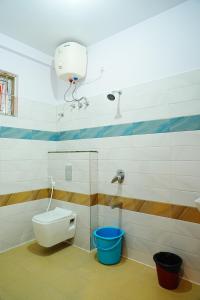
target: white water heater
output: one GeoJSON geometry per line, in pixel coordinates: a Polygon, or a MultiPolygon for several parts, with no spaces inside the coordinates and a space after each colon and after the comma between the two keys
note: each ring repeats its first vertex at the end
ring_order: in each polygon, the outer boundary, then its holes
{"type": "Polygon", "coordinates": [[[66,81],[77,81],[84,78],[86,74],[87,60],[87,56],[86,47],[83,46],[78,43],[74,42],[66,42],[57,47],[55,53],[55,67],[57,75],[60,79],[62,79],[66,81]]]}

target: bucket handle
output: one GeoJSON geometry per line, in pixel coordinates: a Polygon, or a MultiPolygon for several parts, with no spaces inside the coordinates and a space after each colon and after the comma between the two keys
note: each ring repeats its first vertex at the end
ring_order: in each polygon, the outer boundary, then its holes
{"type": "Polygon", "coordinates": [[[93,238],[93,243],[96,248],[102,251],[108,251],[112,250],[116,247],[118,246],[122,239],[122,235],[117,242],[112,246],[108,248],[105,248],[97,247],[96,241],[96,237],[94,235],[93,238]]]}

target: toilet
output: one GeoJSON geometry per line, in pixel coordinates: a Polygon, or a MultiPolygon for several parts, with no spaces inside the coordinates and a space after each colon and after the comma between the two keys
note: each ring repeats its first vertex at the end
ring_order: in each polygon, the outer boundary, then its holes
{"type": "Polygon", "coordinates": [[[73,238],[75,234],[76,224],[76,214],[69,210],[57,207],[53,210],[36,215],[32,218],[33,228],[36,240],[41,246],[46,247],[50,247],[59,243],[66,240],[73,238]]]}

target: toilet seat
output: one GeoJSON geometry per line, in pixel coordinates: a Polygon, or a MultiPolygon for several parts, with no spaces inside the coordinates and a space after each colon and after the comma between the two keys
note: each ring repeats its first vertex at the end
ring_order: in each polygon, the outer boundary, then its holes
{"type": "Polygon", "coordinates": [[[57,221],[61,221],[63,219],[72,215],[72,212],[73,211],[64,209],[57,207],[55,209],[44,213],[39,214],[34,216],[32,220],[35,222],[42,224],[48,224],[53,223],[57,221]]]}

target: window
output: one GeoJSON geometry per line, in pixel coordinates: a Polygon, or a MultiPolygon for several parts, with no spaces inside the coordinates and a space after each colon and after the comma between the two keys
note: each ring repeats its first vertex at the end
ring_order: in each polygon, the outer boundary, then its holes
{"type": "Polygon", "coordinates": [[[17,99],[16,90],[17,90],[16,86],[17,76],[13,74],[4,71],[0,71],[0,115],[2,115],[15,116],[17,112],[17,99]]]}

